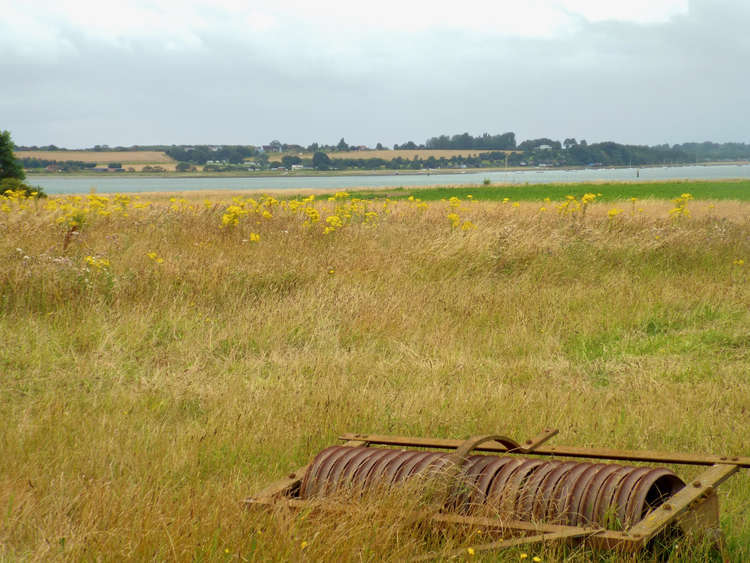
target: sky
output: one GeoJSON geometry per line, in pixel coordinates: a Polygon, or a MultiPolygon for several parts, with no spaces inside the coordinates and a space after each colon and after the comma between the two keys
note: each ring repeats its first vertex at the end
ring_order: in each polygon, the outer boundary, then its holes
{"type": "Polygon", "coordinates": [[[267,144],[272,140],[305,145],[315,142],[333,144],[343,137],[350,144],[421,142],[439,134],[515,132],[518,140],[542,137],[642,144],[680,143],[689,141],[750,142],[750,3],[746,0],[469,0],[382,0],[372,3],[333,0],[269,2],[253,0],[65,0],[0,0],[0,130],[9,129],[17,145],[54,145],[70,148],[143,144],[267,144]]]}

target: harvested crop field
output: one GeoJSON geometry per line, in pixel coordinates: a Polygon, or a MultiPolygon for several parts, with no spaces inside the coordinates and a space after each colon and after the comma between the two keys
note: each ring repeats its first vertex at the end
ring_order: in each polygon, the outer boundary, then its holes
{"type": "Polygon", "coordinates": [[[83,151],[67,150],[65,151],[15,151],[16,158],[33,158],[58,161],[74,161],[104,163],[118,162],[124,164],[144,163],[143,164],[173,163],[174,161],[162,151],[83,151]]]}
{"type": "MultiPolygon", "coordinates": [[[[404,505],[417,508],[415,499],[392,497],[355,503],[346,519],[313,513],[247,511],[241,499],[302,466],[344,432],[461,438],[494,432],[525,439],[546,427],[559,428],[558,444],[741,455],[750,453],[750,308],[750,202],[692,198],[687,189],[672,200],[606,199],[608,187],[591,186],[592,193],[563,195],[550,190],[550,201],[477,201],[471,193],[424,202],[418,194],[396,201],[376,196],[366,200],[345,193],[316,196],[157,196],[75,196],[28,200],[19,196],[0,199],[0,335],[0,448],[0,559],[29,561],[119,559],[240,561],[295,560],[401,561],[430,552],[446,555],[479,539],[468,533],[432,533],[402,513],[404,505]]],[[[718,489],[730,561],[750,560],[750,476],[746,470],[718,489]]],[[[584,549],[516,548],[483,560],[619,561],[584,549]]],[[[680,541],[671,561],[705,561],[705,546],[680,541]]],[[[654,560],[648,553],[628,561],[654,560]]]]}

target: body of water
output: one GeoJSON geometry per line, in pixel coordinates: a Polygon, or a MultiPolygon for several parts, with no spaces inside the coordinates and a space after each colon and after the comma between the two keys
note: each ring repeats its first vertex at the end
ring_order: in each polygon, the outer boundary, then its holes
{"type": "Polygon", "coordinates": [[[686,166],[676,167],[584,169],[578,170],[541,169],[443,174],[434,173],[340,176],[327,176],[225,177],[186,178],[172,177],[136,177],[123,175],[87,176],[41,175],[28,177],[28,183],[40,186],[49,194],[63,194],[88,193],[94,190],[99,193],[214,190],[248,190],[265,191],[291,189],[346,189],[374,187],[474,185],[480,184],[487,178],[493,183],[525,184],[604,181],[697,180],[710,180],[735,178],[750,179],[750,165],[717,165],[713,166],[686,166]]]}

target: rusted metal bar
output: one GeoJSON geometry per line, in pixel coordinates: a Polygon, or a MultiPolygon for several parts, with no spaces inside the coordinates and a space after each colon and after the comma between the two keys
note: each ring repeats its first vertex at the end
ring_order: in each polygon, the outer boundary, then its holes
{"type": "MultiPolygon", "coordinates": [[[[543,543],[562,542],[587,536],[590,533],[577,529],[564,531],[538,534],[536,535],[511,538],[484,544],[474,545],[470,548],[472,554],[519,546],[543,543]]],[[[448,558],[449,559],[458,558],[467,555],[468,547],[456,549],[448,553],[430,553],[410,559],[410,561],[417,562],[448,558]]]]}
{"type": "MultiPolygon", "coordinates": [[[[564,526],[552,524],[523,522],[523,521],[474,516],[466,516],[448,513],[433,513],[425,511],[417,511],[409,515],[415,519],[422,519],[436,524],[462,526],[469,528],[481,528],[489,531],[493,530],[503,535],[510,534],[544,535],[551,538],[554,533],[567,538],[584,540],[587,544],[605,546],[609,549],[614,548],[624,552],[632,552],[642,548],[641,543],[626,533],[605,530],[601,528],[582,526],[564,526]]],[[[339,513],[353,514],[355,510],[352,506],[339,502],[320,500],[304,500],[293,498],[270,499],[252,497],[245,502],[250,506],[278,507],[282,506],[294,511],[303,510],[312,512],[339,513]]]]}
{"type": "Polygon", "coordinates": [[[528,453],[532,452],[545,442],[557,435],[559,431],[556,429],[546,429],[536,436],[532,438],[525,441],[522,446],[522,453],[528,453]]]}
{"type": "MultiPolygon", "coordinates": [[[[689,465],[709,465],[722,464],[732,465],[742,468],[750,468],[750,457],[706,455],[645,451],[598,448],[587,448],[564,446],[546,446],[535,448],[532,454],[542,456],[577,457],[582,458],[648,462],[689,465]]],[[[344,434],[339,438],[343,440],[359,439],[374,445],[386,445],[404,447],[414,447],[436,449],[455,449],[462,444],[463,440],[431,438],[418,438],[399,436],[392,436],[369,434],[344,434]]],[[[497,442],[489,442],[476,447],[475,451],[503,453],[517,453],[497,442]]]]}
{"type": "MultiPolygon", "coordinates": [[[[599,535],[606,537],[615,542],[626,541],[632,541],[626,535],[616,532],[607,531],[602,528],[583,526],[567,526],[543,523],[535,523],[513,520],[476,516],[466,516],[450,513],[436,513],[425,511],[415,511],[410,515],[416,518],[423,518],[441,524],[459,525],[503,532],[544,534],[575,532],[581,532],[589,536],[599,535]]],[[[251,497],[246,501],[248,505],[269,506],[284,506],[292,510],[304,509],[317,510],[325,512],[340,512],[353,513],[356,509],[345,503],[320,499],[316,500],[304,500],[296,498],[284,498],[278,499],[255,497],[251,497]]]]}
{"type": "Polygon", "coordinates": [[[256,499],[266,499],[271,500],[286,496],[294,489],[299,487],[302,478],[308,469],[308,464],[291,473],[285,478],[277,481],[273,483],[257,493],[254,497],[250,497],[242,502],[246,504],[254,503],[256,499]]]}

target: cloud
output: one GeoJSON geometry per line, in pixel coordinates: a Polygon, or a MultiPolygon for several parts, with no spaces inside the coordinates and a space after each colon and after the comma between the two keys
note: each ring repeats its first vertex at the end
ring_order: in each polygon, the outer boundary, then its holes
{"type": "Polygon", "coordinates": [[[478,1],[463,4],[383,1],[374,12],[370,6],[328,0],[265,5],[240,2],[122,2],[115,18],[109,6],[84,2],[32,2],[37,11],[12,4],[0,26],[0,49],[10,54],[0,61],[0,72],[13,87],[0,92],[0,115],[18,143],[71,145],[223,142],[262,143],[276,137],[291,142],[335,142],[342,136],[354,143],[421,141],[437,133],[516,131],[521,138],[543,136],[650,143],[696,140],[747,140],[750,119],[745,100],[750,80],[743,71],[750,54],[750,7],[737,1],[600,2],[573,0],[521,3],[478,1]]]}

